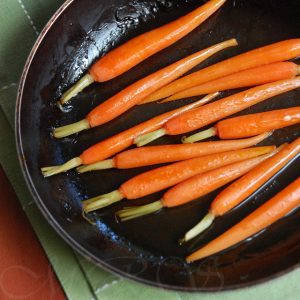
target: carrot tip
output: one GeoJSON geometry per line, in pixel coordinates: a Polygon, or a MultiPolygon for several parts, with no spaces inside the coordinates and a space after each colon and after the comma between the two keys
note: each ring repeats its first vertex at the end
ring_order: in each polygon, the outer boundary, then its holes
{"type": "Polygon", "coordinates": [[[192,239],[208,228],[213,222],[215,218],[215,216],[211,213],[209,212],[200,222],[186,233],[183,239],[181,239],[182,244],[183,243],[188,241],[192,239]]]}
{"type": "Polygon", "coordinates": [[[61,138],[66,137],[68,136],[90,128],[89,122],[85,119],[84,119],[80,121],[72,124],[56,128],[53,130],[53,134],[55,138],[61,138]]]}
{"type": "Polygon", "coordinates": [[[182,143],[192,143],[206,139],[212,137],[216,135],[216,129],[212,127],[212,128],[206,130],[195,134],[188,137],[184,137],[182,140],[182,143]]]}
{"type": "Polygon", "coordinates": [[[139,147],[143,146],[165,135],[166,133],[165,129],[160,129],[155,131],[154,131],[137,137],[134,142],[139,147]]]}
{"type": "Polygon", "coordinates": [[[42,175],[45,177],[49,177],[57,174],[65,172],[81,165],[82,162],[80,158],[78,157],[73,159],[72,159],[64,164],[62,165],[57,166],[53,166],[41,168],[42,175]]]}
{"type": "Polygon", "coordinates": [[[109,159],[107,160],[101,161],[96,163],[87,165],[81,166],[76,169],[78,173],[82,173],[94,171],[101,170],[110,169],[115,167],[113,159],[109,159]]]}
{"type": "Polygon", "coordinates": [[[146,215],[157,212],[158,211],[163,208],[163,205],[161,201],[160,200],[149,204],[141,206],[135,207],[128,207],[121,210],[117,212],[116,213],[117,218],[121,221],[125,221],[140,217],[146,215]]]}
{"type": "Polygon", "coordinates": [[[122,194],[117,190],[110,193],[102,195],[86,200],[82,202],[84,212],[87,213],[106,207],[120,201],[124,198],[122,194]]]}
{"type": "Polygon", "coordinates": [[[82,91],[88,86],[94,82],[94,78],[89,74],[87,74],[81,78],[78,82],[63,94],[60,100],[60,102],[62,105],[66,103],[72,98],[82,91]]]}

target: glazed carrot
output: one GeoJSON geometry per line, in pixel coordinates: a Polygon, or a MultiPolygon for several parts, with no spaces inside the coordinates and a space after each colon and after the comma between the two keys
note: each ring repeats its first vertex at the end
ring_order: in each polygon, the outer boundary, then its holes
{"type": "Polygon", "coordinates": [[[252,68],[273,63],[292,59],[300,55],[300,39],[290,39],[252,50],[247,52],[220,62],[216,64],[200,70],[177,80],[167,85],[156,92],[151,97],[152,101],[154,101],[168,97],[174,94],[193,87],[228,75],[252,68]]]}
{"type": "Polygon", "coordinates": [[[248,139],[206,142],[195,144],[165,145],[153,146],[131,149],[118,154],[114,158],[102,161],[97,163],[79,167],[76,169],[80,173],[113,168],[122,169],[134,168],[158,164],[180,161],[193,158],[232,150],[236,150],[250,147],[260,142],[270,136],[270,133],[265,133],[248,139]]]}
{"type": "MultiPolygon", "coordinates": [[[[239,88],[255,86],[264,84],[276,81],[295,77],[296,75],[300,74],[300,66],[299,66],[292,62],[279,62],[254,68],[235,73],[191,88],[175,94],[167,98],[160,103],[162,103],[195,96],[211,93],[215,91],[221,91],[239,88]]],[[[144,103],[151,102],[151,100],[148,96],[143,102],[144,103]]]]}
{"type": "Polygon", "coordinates": [[[102,208],[124,199],[135,199],[143,197],[159,191],[174,185],[193,176],[209,170],[235,162],[259,156],[274,151],[274,146],[265,146],[240,150],[228,151],[228,152],[213,154],[184,161],[179,162],[143,173],[136,176],[122,184],[120,188],[110,193],[92,198],[83,202],[83,208],[86,213],[102,208]]]}
{"type": "Polygon", "coordinates": [[[135,138],[141,135],[152,131],[162,127],[170,119],[190,110],[198,107],[210,101],[216,97],[218,93],[207,95],[202,99],[195,102],[176,109],[165,113],[148,120],[120,133],[94,145],[86,150],[78,157],[72,159],[64,164],[57,166],[45,167],[41,169],[43,175],[47,177],[64,172],[81,165],[92,164],[108,158],[117,153],[133,145],[135,138]]]}
{"type": "Polygon", "coordinates": [[[132,84],[107,100],[98,106],[89,113],[86,118],[76,123],[64,126],[54,129],[54,136],[57,138],[62,138],[75,133],[94,127],[101,125],[117,117],[138,103],[160,87],[172,81],[212,55],[228,47],[231,47],[237,45],[236,39],[231,39],[205,49],[178,61],[132,84]]]}
{"type": "Polygon", "coordinates": [[[261,113],[253,114],[232,118],[220,121],[213,127],[209,129],[195,134],[182,140],[183,143],[191,143],[205,139],[213,136],[217,136],[222,139],[235,139],[248,137],[260,134],[267,131],[271,131],[296,124],[300,123],[300,106],[290,108],[271,111],[261,113]]]}
{"type": "Polygon", "coordinates": [[[198,129],[215,122],[228,116],[243,110],[251,106],[270,98],[283,93],[300,87],[300,76],[294,77],[296,78],[283,80],[255,87],[239,93],[230,96],[193,110],[175,118],[169,121],[160,129],[154,132],[141,136],[136,139],[136,144],[140,146],[144,145],[158,138],[167,134],[170,135],[176,135],[189,132],[198,129]]]}
{"type": "Polygon", "coordinates": [[[124,73],[147,58],[171,45],[188,34],[206,20],[224,4],[226,0],[210,0],[202,6],[196,9],[190,13],[170,23],[134,38],[117,48],[113,50],[97,61],[91,68],[88,74],[83,77],[78,83],[65,93],[60,100],[62,104],[68,102],[71,98],[75,96],[94,81],[102,82],[110,80],[124,73]]]}
{"type": "Polygon", "coordinates": [[[240,222],[215,239],[186,258],[187,262],[192,262],[220,252],[254,235],[283,217],[294,209],[298,207],[300,203],[300,177],[276,195],[253,212],[240,222]]]}
{"type": "Polygon", "coordinates": [[[274,154],[274,150],[273,152],[257,157],[245,160],[221,167],[192,177],[178,184],[166,192],[160,200],[147,205],[136,207],[129,207],[117,212],[117,215],[121,221],[125,221],[145,215],[156,212],[164,207],[174,207],[182,205],[192,201],[213,191],[241,176],[266,159],[274,154]]]}
{"type": "Polygon", "coordinates": [[[285,146],[276,154],[256,167],[222,191],[214,200],[211,204],[209,212],[197,225],[187,232],[181,241],[185,242],[193,238],[209,227],[213,222],[216,217],[223,215],[235,207],[250,196],[285,166],[295,157],[300,153],[300,137],[290,144],[285,146]]]}

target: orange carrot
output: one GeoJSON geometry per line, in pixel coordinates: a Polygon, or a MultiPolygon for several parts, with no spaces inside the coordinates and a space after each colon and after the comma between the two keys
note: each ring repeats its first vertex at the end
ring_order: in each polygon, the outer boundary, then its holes
{"type": "Polygon", "coordinates": [[[136,144],[140,146],[144,145],[164,135],[176,135],[189,132],[200,128],[215,122],[228,116],[243,110],[251,106],[270,98],[283,93],[300,87],[300,76],[291,79],[287,79],[255,87],[250,89],[230,96],[185,113],[167,122],[160,130],[141,136],[136,140],[136,144]]]}
{"type": "Polygon", "coordinates": [[[224,215],[226,213],[246,199],[251,195],[278,172],[295,157],[300,153],[300,137],[290,144],[285,146],[276,154],[256,167],[222,191],[214,200],[211,204],[209,212],[198,224],[186,233],[182,241],[187,241],[193,238],[209,227],[213,222],[216,217],[224,215]]]}
{"type": "Polygon", "coordinates": [[[190,13],[170,23],[134,38],[117,48],[113,50],[97,61],[91,68],[88,74],[83,77],[78,83],[65,93],[60,100],[62,104],[68,102],[71,98],[75,96],[94,81],[103,82],[114,78],[124,73],[147,58],[171,45],[188,34],[206,20],[224,4],[226,0],[210,0],[202,6],[196,9],[190,13]]]}
{"type": "Polygon", "coordinates": [[[165,98],[182,91],[213,80],[235,73],[252,68],[273,63],[292,59],[300,55],[300,39],[290,39],[256,49],[239,55],[203,69],[181,78],[167,85],[156,92],[151,97],[152,101],[154,101],[165,98]]]}
{"type": "Polygon", "coordinates": [[[252,158],[238,162],[215,169],[202,174],[199,174],[188,179],[176,185],[165,193],[161,200],[152,203],[147,205],[136,207],[128,207],[116,213],[122,222],[128,220],[148,214],[156,212],[164,207],[173,207],[180,206],[207,194],[219,188],[233,180],[241,176],[266,159],[275,153],[273,152],[258,157],[252,158]]]}
{"type": "Polygon", "coordinates": [[[154,91],[177,78],[198,64],[217,52],[228,47],[237,45],[236,39],[232,39],[212,46],[206,49],[200,51],[168,66],[132,84],[96,107],[81,121],[54,129],[54,136],[57,138],[62,138],[75,133],[94,127],[101,125],[117,117],[138,103],[154,91]]]}
{"type": "MultiPolygon", "coordinates": [[[[294,63],[290,62],[280,62],[245,70],[239,72],[196,86],[175,94],[165,99],[162,103],[195,96],[211,93],[215,91],[221,91],[239,88],[255,86],[264,84],[276,81],[295,77],[296,75],[300,74],[300,66],[298,66],[294,63]]],[[[145,99],[143,103],[151,102],[150,96],[145,99]]]]}
{"type": "Polygon", "coordinates": [[[162,127],[170,119],[190,110],[200,106],[210,101],[218,95],[217,93],[206,96],[202,99],[195,102],[157,116],[151,119],[141,123],[133,127],[107,139],[92,146],[86,150],[78,157],[74,158],[62,165],[57,166],[45,167],[41,169],[44,176],[47,177],[67,171],[83,164],[86,165],[95,163],[110,157],[115,154],[129,147],[134,143],[134,139],[140,135],[147,133],[162,127]]]}
{"type": "Polygon", "coordinates": [[[217,136],[222,139],[230,139],[243,138],[252,136],[260,134],[264,132],[278,129],[300,123],[300,106],[290,108],[271,111],[261,113],[253,114],[232,118],[220,121],[213,127],[209,129],[195,134],[189,137],[183,139],[183,143],[191,143],[205,139],[213,136],[217,136]]]}
{"type": "Polygon", "coordinates": [[[78,167],[77,171],[81,173],[92,171],[114,168],[121,169],[135,168],[145,166],[180,161],[193,158],[232,150],[236,150],[250,147],[260,142],[268,137],[271,133],[263,133],[263,134],[247,139],[235,140],[206,142],[197,144],[165,145],[153,146],[131,149],[118,154],[114,158],[98,162],[94,164],[78,167]]]}
{"type": "Polygon", "coordinates": [[[135,199],[143,197],[159,191],[174,185],[195,175],[222,166],[232,163],[261,155],[274,151],[274,146],[266,146],[264,147],[260,147],[231,151],[209,155],[175,163],[170,165],[158,168],[141,174],[136,176],[122,184],[120,188],[117,190],[105,195],[98,196],[83,202],[84,211],[87,213],[112,204],[123,199],[135,199]]]}
{"type": "Polygon", "coordinates": [[[254,235],[283,217],[294,209],[298,207],[300,203],[300,178],[295,180],[295,181],[257,209],[240,222],[215,239],[186,258],[187,262],[192,262],[204,258],[222,251],[254,235]]]}

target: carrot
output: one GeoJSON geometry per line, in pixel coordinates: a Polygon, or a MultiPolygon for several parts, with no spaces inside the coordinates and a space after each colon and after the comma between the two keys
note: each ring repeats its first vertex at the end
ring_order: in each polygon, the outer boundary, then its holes
{"type": "Polygon", "coordinates": [[[195,130],[210,124],[238,112],[272,97],[297,88],[300,87],[300,76],[291,79],[287,79],[255,87],[239,93],[230,96],[193,110],[188,112],[169,121],[160,129],[154,132],[138,137],[135,142],[139,146],[144,145],[158,138],[167,134],[170,135],[177,135],[195,130]]]}
{"type": "Polygon", "coordinates": [[[54,129],[54,136],[57,138],[62,138],[75,133],[94,127],[101,125],[117,117],[138,103],[160,87],[174,80],[210,56],[225,48],[237,45],[236,39],[231,39],[205,49],[178,61],[132,84],[93,109],[86,117],[86,118],[76,123],[60,127],[54,129]]]}
{"type": "MultiPolygon", "coordinates": [[[[300,74],[300,66],[298,66],[292,62],[280,62],[241,71],[200,85],[196,86],[175,94],[167,98],[160,103],[162,103],[195,96],[211,93],[215,91],[221,91],[239,88],[255,86],[264,84],[276,81],[295,77],[296,75],[300,74]]],[[[144,103],[151,102],[151,100],[148,96],[143,102],[144,103]]]]}
{"type": "Polygon", "coordinates": [[[164,207],[173,207],[180,206],[207,194],[219,188],[233,180],[241,176],[266,159],[275,153],[274,151],[259,157],[252,158],[221,167],[192,177],[178,184],[166,192],[160,200],[147,205],[136,207],[129,207],[117,212],[117,215],[121,221],[125,221],[145,215],[156,212],[164,207]]]}
{"type": "Polygon", "coordinates": [[[240,150],[228,151],[228,152],[213,154],[184,161],[179,162],[152,170],[138,175],[122,184],[119,189],[110,193],[92,198],[83,202],[83,208],[86,213],[102,208],[124,199],[135,199],[143,197],[159,191],[174,185],[193,176],[212,169],[235,162],[258,156],[274,151],[274,146],[265,146],[240,150]]]}
{"type": "Polygon", "coordinates": [[[252,136],[260,134],[264,132],[278,129],[300,123],[300,106],[290,108],[271,111],[261,113],[253,114],[237,117],[232,118],[218,122],[215,126],[209,129],[195,134],[182,140],[183,143],[191,143],[205,139],[213,136],[217,136],[222,139],[230,139],[243,138],[252,136]]]}
{"type": "Polygon", "coordinates": [[[156,92],[151,96],[151,100],[154,101],[168,97],[174,94],[207,82],[232,74],[245,70],[256,67],[273,63],[292,59],[300,55],[300,39],[290,39],[252,50],[205,68],[179,79],[167,85],[156,92]]]}
{"type": "Polygon", "coordinates": [[[67,171],[83,164],[86,165],[95,163],[110,157],[115,154],[129,147],[134,143],[134,139],[140,135],[147,133],[162,127],[170,119],[190,110],[200,106],[210,101],[218,95],[218,93],[211,94],[195,102],[157,116],[151,119],[141,123],[133,127],[107,139],[92,146],[86,150],[78,157],[76,157],[61,165],[57,166],[45,167],[41,169],[43,175],[47,177],[67,171]]]}
{"type": "Polygon", "coordinates": [[[88,74],[85,75],[82,79],[66,92],[62,96],[60,101],[63,105],[89,85],[95,81],[102,82],[110,80],[124,73],[133,67],[154,54],[166,48],[185,36],[206,20],[224,4],[227,0],[210,0],[202,6],[196,9],[190,13],[170,23],[134,38],[117,48],[113,50],[97,61],[91,68],[88,74]]]}
{"type": "Polygon", "coordinates": [[[187,262],[192,262],[206,257],[222,251],[252,236],[283,217],[294,209],[298,207],[300,203],[300,177],[276,195],[253,212],[240,222],[212,241],[186,258],[187,262]]]}
{"type": "Polygon", "coordinates": [[[114,168],[121,169],[135,168],[145,166],[179,161],[221,152],[246,148],[255,145],[270,136],[270,133],[263,133],[263,134],[247,139],[222,141],[206,142],[198,144],[165,145],[153,146],[131,149],[118,154],[114,158],[98,162],[94,164],[78,167],[77,170],[80,173],[114,168]]]}
{"type": "Polygon", "coordinates": [[[256,167],[222,191],[214,200],[207,215],[194,227],[186,233],[184,237],[181,241],[185,242],[193,238],[209,227],[213,222],[216,217],[223,215],[235,207],[250,196],[278,172],[295,157],[300,153],[300,137],[290,144],[285,146],[275,155],[256,167]]]}

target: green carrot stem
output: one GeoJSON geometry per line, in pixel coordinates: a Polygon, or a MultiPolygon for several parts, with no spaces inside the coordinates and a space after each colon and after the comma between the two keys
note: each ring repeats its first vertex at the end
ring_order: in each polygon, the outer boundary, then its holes
{"type": "Polygon", "coordinates": [[[202,131],[188,137],[185,137],[182,139],[182,143],[193,143],[199,141],[215,136],[217,133],[215,128],[213,127],[203,131],[202,131]]]}
{"type": "Polygon", "coordinates": [[[87,213],[106,207],[122,200],[123,199],[124,199],[123,195],[117,190],[110,193],[102,195],[86,200],[82,202],[84,212],[87,213]]]}
{"type": "Polygon", "coordinates": [[[55,138],[61,138],[66,137],[68,136],[90,128],[89,122],[85,119],[75,123],[60,127],[54,129],[53,134],[55,138]]]}
{"type": "Polygon", "coordinates": [[[78,157],[75,158],[61,165],[57,166],[53,166],[41,168],[41,171],[44,177],[48,177],[61,173],[65,172],[81,165],[82,164],[82,160],[78,157]]]}
{"type": "Polygon", "coordinates": [[[84,75],[79,81],[63,94],[60,100],[60,102],[62,105],[66,103],[72,98],[82,91],[88,86],[94,82],[94,81],[93,77],[89,74],[84,75]]]}
{"type": "Polygon", "coordinates": [[[165,135],[166,133],[165,129],[161,129],[154,131],[147,134],[142,135],[137,137],[135,140],[135,144],[139,147],[143,146],[165,135]]]}
{"type": "Polygon", "coordinates": [[[213,222],[215,218],[215,216],[211,213],[209,212],[198,224],[188,231],[185,235],[179,242],[181,244],[182,244],[192,239],[208,228],[213,222]]]}
{"type": "Polygon", "coordinates": [[[101,170],[110,169],[115,167],[114,161],[113,159],[110,159],[102,161],[92,164],[86,165],[81,166],[76,169],[78,173],[83,173],[93,171],[101,170]]]}
{"type": "Polygon", "coordinates": [[[94,226],[96,225],[96,222],[90,219],[84,211],[82,211],[82,217],[90,224],[94,226]]]}
{"type": "Polygon", "coordinates": [[[163,208],[163,205],[161,200],[160,200],[149,204],[141,206],[135,207],[127,207],[117,212],[116,211],[116,215],[120,221],[125,221],[140,217],[146,215],[157,212],[163,208]]]}

